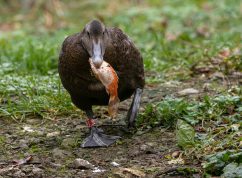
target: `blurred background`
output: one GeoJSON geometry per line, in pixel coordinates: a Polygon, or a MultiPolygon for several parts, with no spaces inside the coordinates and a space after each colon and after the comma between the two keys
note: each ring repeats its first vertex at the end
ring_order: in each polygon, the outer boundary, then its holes
{"type": "MultiPolygon", "coordinates": [[[[209,1],[203,0],[189,0],[185,1],[177,0],[172,1],[166,0],[153,0],[149,1],[141,0],[118,0],[114,1],[100,0],[91,0],[87,1],[83,0],[76,1],[54,0],[23,0],[19,1],[13,0],[1,0],[0,10],[1,14],[0,19],[0,35],[3,37],[7,35],[26,36],[24,40],[32,36],[41,38],[40,40],[49,43],[54,39],[54,46],[58,48],[63,40],[66,36],[75,32],[79,32],[87,22],[95,18],[99,19],[104,22],[107,26],[117,26],[127,33],[136,43],[142,51],[146,61],[145,65],[147,69],[154,70],[158,68],[164,70],[171,68],[179,71],[181,67],[187,67],[192,65],[191,62],[199,62],[209,55],[213,55],[220,49],[229,47],[234,48],[238,46],[241,41],[241,31],[242,27],[241,22],[242,18],[241,14],[242,8],[241,2],[236,0],[209,1]],[[196,53],[190,49],[196,47],[196,53]],[[174,64],[180,64],[175,67],[174,64]]],[[[52,64],[54,69],[57,65],[54,59],[52,64]]],[[[40,72],[44,69],[40,66],[40,72]]],[[[28,61],[30,58],[22,60],[28,61]]],[[[55,58],[58,57],[55,52],[55,58]]]]}

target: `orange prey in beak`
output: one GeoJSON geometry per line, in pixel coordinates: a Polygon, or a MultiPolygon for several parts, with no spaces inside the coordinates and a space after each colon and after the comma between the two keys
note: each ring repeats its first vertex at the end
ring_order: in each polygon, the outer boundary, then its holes
{"type": "Polygon", "coordinates": [[[116,117],[118,109],[118,105],[120,101],[118,97],[118,77],[115,71],[111,66],[111,65],[104,61],[102,63],[100,67],[98,68],[97,69],[93,63],[91,58],[89,58],[89,62],[91,66],[91,68],[96,78],[101,81],[101,83],[105,86],[106,90],[106,92],[110,95],[108,107],[108,111],[109,115],[113,118],[116,117]]]}

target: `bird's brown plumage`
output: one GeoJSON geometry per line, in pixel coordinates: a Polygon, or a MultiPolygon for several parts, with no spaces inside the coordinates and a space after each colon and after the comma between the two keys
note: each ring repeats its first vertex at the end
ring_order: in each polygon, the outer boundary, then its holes
{"type": "MultiPolygon", "coordinates": [[[[61,51],[59,57],[59,63],[58,68],[60,77],[64,87],[69,93],[74,104],[78,107],[83,110],[90,110],[92,105],[107,105],[109,101],[109,97],[106,92],[105,88],[100,81],[95,78],[91,71],[90,65],[88,61],[90,56],[89,54],[83,45],[81,39],[84,34],[84,30],[82,32],[72,35],[66,38],[63,43],[61,51]]],[[[144,77],[144,73],[143,60],[141,55],[139,51],[131,40],[120,29],[116,28],[106,28],[108,35],[109,41],[106,47],[103,59],[109,63],[113,67],[117,74],[119,79],[118,90],[118,98],[122,101],[128,98],[132,95],[136,88],[143,88],[145,83],[144,77]]]]}

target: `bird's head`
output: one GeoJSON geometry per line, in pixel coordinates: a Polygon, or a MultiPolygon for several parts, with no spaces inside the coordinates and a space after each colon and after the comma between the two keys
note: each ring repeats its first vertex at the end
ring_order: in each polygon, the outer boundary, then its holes
{"type": "Polygon", "coordinates": [[[107,30],[104,25],[104,24],[97,20],[94,20],[92,21],[86,25],[83,31],[82,42],[83,46],[87,51],[90,56],[95,67],[99,68],[103,61],[103,58],[108,41],[108,34],[107,30]]]}

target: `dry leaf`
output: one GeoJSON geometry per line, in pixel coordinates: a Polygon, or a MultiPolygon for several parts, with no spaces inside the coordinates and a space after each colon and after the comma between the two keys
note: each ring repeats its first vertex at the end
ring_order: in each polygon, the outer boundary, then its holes
{"type": "Polygon", "coordinates": [[[139,178],[144,178],[146,176],[145,173],[139,170],[131,168],[120,168],[118,172],[119,175],[122,175],[126,177],[131,174],[132,177],[135,176],[139,178]]]}

